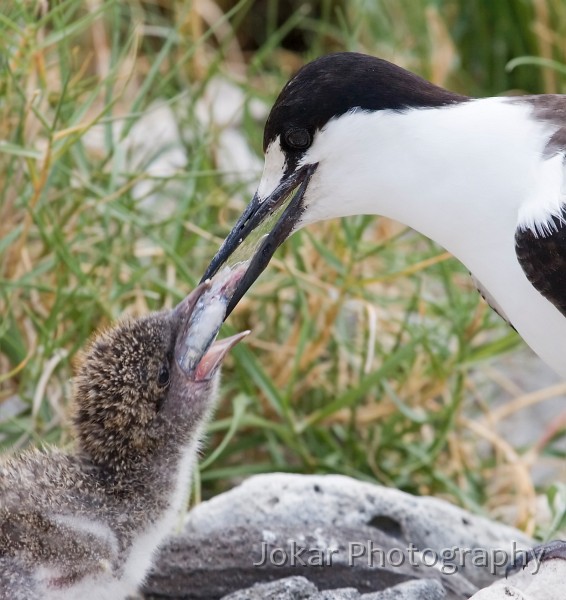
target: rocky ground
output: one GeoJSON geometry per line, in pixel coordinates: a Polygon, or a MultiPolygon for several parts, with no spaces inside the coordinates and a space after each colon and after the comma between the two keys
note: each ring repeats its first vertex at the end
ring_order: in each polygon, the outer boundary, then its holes
{"type": "Polygon", "coordinates": [[[566,579],[566,561],[556,560],[533,564],[506,579],[505,566],[521,557],[532,541],[518,530],[472,514],[436,498],[412,496],[399,491],[336,475],[318,476],[271,474],[253,477],[234,489],[199,505],[190,512],[182,531],[163,548],[145,587],[145,598],[252,600],[258,599],[307,600],[456,600],[473,597],[481,600],[536,599],[548,600],[564,596],[561,583],[566,579]]]}

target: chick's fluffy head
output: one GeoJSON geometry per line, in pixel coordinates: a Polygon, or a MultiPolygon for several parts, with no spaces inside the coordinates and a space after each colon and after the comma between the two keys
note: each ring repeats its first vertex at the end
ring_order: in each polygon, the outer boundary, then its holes
{"type": "Polygon", "coordinates": [[[153,451],[163,437],[164,417],[162,409],[169,393],[174,372],[173,356],[175,340],[175,324],[172,312],[161,312],[140,319],[124,321],[114,328],[100,334],[96,337],[82,356],[81,365],[75,380],[75,401],[74,422],[80,447],[97,463],[113,464],[117,466],[131,458],[139,459],[153,451]]]}

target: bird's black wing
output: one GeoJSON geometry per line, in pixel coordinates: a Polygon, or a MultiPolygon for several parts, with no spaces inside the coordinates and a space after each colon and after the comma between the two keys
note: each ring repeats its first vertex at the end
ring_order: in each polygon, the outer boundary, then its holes
{"type": "Polygon", "coordinates": [[[556,194],[556,202],[551,202],[548,206],[554,206],[552,213],[543,223],[534,221],[528,226],[519,227],[515,234],[516,253],[519,263],[531,284],[566,317],[566,205],[563,204],[566,172],[564,166],[566,158],[566,95],[548,94],[547,95],[521,96],[509,100],[512,102],[526,104],[531,107],[533,119],[548,126],[549,136],[543,149],[541,158],[547,161],[553,161],[554,165],[562,171],[562,183],[559,189],[554,189],[551,178],[546,177],[543,171],[541,175],[541,205],[545,204],[545,195],[556,194]]]}
{"type": "Polygon", "coordinates": [[[566,317],[566,208],[561,216],[552,216],[548,229],[544,234],[538,234],[529,229],[518,229],[515,236],[516,255],[521,266],[531,284],[566,317]]]}

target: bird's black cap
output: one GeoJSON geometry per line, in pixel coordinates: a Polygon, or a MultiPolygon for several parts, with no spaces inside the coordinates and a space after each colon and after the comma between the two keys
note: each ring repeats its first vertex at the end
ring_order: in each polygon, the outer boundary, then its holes
{"type": "Polygon", "coordinates": [[[397,111],[415,107],[436,107],[464,101],[465,97],[437,86],[407,70],[380,58],[353,52],[344,52],[323,56],[304,66],[283,88],[272,109],[265,126],[263,143],[264,151],[275,138],[280,134],[284,150],[293,150],[285,148],[285,133],[291,129],[306,129],[312,136],[330,120],[357,108],[370,111],[391,110],[397,111]]]}

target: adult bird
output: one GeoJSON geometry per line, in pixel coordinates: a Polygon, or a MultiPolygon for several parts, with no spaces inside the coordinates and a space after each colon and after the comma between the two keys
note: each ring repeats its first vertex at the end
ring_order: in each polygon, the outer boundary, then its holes
{"type": "Polygon", "coordinates": [[[414,228],[442,245],[467,267],[488,303],[519,332],[532,349],[560,374],[566,376],[566,244],[565,211],[566,96],[546,95],[473,99],[445,90],[387,61],[357,53],[337,53],[320,58],[303,67],[283,88],[270,113],[264,131],[265,167],[256,194],[210,264],[204,279],[212,276],[224,265],[240,259],[243,251],[233,252],[278,209],[281,215],[253,253],[248,268],[229,305],[228,314],[266,266],[278,246],[295,231],[313,222],[350,215],[373,214],[388,216],[414,228]]]}
{"type": "MultiPolygon", "coordinates": [[[[228,306],[227,315],[267,265],[277,247],[296,230],[316,221],[358,214],[380,214],[407,224],[445,247],[469,269],[478,288],[489,304],[517,330],[534,351],[561,375],[566,376],[566,192],[564,159],[566,154],[566,96],[546,95],[473,99],[445,90],[387,61],[357,53],[337,53],[320,58],[303,67],[283,88],[269,115],[264,132],[265,167],[257,192],[210,264],[203,279],[211,277],[224,265],[233,265],[244,259],[250,262],[228,306]],[[251,234],[281,211],[267,235],[246,250],[236,251],[251,234]]],[[[544,558],[566,558],[566,542],[560,541],[538,547],[532,551],[544,558]]]]}

